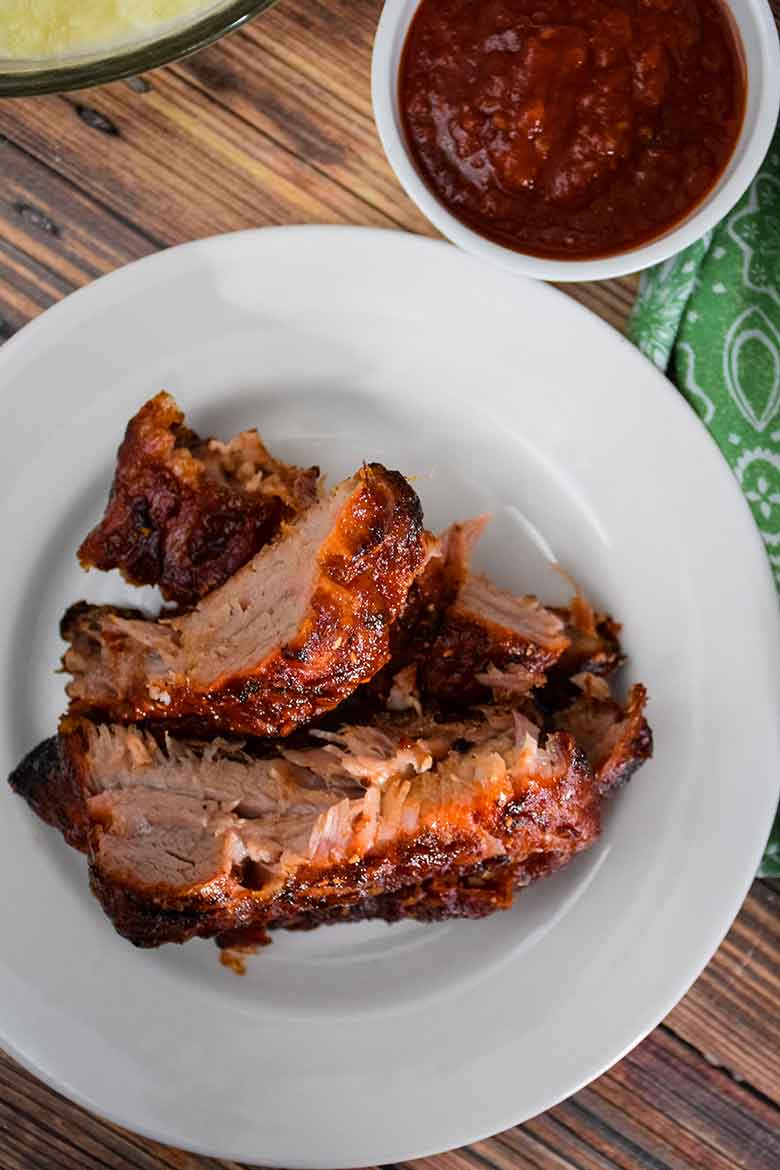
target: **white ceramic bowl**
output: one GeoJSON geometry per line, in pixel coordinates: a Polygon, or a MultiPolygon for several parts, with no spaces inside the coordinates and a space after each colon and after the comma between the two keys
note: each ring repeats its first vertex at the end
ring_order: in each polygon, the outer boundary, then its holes
{"type": "Polygon", "coordinates": [[[374,43],[372,71],[372,95],[376,124],[388,159],[408,195],[441,233],[463,249],[517,273],[554,281],[584,281],[620,276],[666,260],[716,225],[733,207],[753,179],[767,151],[776,126],[780,101],[780,49],[776,27],[767,0],[726,0],[742,39],[747,73],[747,103],[743,127],[731,160],[713,190],[680,224],[648,243],[610,257],[580,260],[546,259],[518,252],[484,238],[450,214],[422,179],[409,152],[399,115],[398,75],[403,44],[420,0],[386,0],[374,43]]]}

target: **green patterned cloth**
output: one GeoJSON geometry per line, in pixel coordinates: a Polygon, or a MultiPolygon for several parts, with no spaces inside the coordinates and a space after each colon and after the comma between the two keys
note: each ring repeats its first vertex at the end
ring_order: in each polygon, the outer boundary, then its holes
{"type": "MultiPolygon", "coordinates": [[[[629,327],[629,336],[660,369],[667,371],[712,434],[741,485],[764,540],[776,584],[780,591],[780,128],[760,172],[737,206],[713,231],[669,261],[644,273],[629,327]]],[[[780,877],[780,811],[761,864],[760,875],[780,877]]]]}

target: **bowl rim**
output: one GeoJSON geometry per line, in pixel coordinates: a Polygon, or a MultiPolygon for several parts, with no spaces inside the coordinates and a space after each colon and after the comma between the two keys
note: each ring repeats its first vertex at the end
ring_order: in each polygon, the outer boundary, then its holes
{"type": "Polygon", "coordinates": [[[667,260],[714,228],[737,203],[759,170],[775,133],[780,105],[780,39],[768,0],[722,0],[742,41],[747,85],[746,108],[740,133],[727,166],[712,191],[678,224],[651,241],[615,255],[590,259],[567,259],[539,257],[514,250],[483,237],[451,214],[422,178],[410,154],[399,116],[398,73],[400,55],[411,21],[422,0],[385,0],[374,40],[371,77],[373,110],[378,132],[389,163],[409,198],[445,237],[468,252],[518,274],[560,282],[598,280],[624,276],[667,260]],[[742,35],[743,26],[749,26],[753,34],[753,54],[742,35]]]}
{"type": "Polygon", "coordinates": [[[21,97],[64,92],[100,85],[146,72],[194,53],[233,31],[275,4],[279,0],[233,0],[196,17],[183,27],[175,27],[163,36],[100,52],[56,61],[26,62],[0,62],[0,97],[21,97]],[[9,63],[19,67],[8,69],[9,63]]]}

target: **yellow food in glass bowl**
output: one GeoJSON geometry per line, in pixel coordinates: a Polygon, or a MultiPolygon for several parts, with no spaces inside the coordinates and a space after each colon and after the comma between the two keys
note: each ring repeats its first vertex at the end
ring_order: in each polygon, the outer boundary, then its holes
{"type": "Polygon", "coordinates": [[[217,0],[0,0],[0,60],[50,60],[127,44],[148,37],[150,33],[180,24],[185,18],[195,16],[220,6],[217,0]]]}

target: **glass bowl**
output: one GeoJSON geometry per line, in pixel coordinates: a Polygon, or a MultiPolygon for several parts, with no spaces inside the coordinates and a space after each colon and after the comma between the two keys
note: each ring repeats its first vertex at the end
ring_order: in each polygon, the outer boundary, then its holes
{"type": "Polygon", "coordinates": [[[0,97],[17,97],[79,89],[101,84],[145,72],[193,53],[239,27],[274,4],[277,0],[225,0],[205,12],[152,33],[146,38],[103,49],[55,59],[17,60],[0,59],[0,97]]]}

